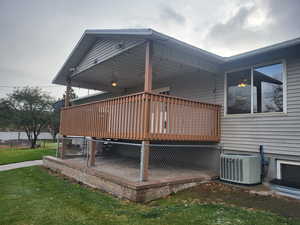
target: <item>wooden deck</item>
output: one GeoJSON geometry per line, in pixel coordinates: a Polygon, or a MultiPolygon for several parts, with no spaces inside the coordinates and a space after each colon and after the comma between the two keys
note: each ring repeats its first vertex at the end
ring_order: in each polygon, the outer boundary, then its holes
{"type": "Polygon", "coordinates": [[[98,138],[126,139],[133,140],[188,141],[207,141],[218,142],[220,139],[220,105],[202,103],[202,102],[166,95],[156,94],[149,92],[142,92],[135,94],[79,105],[64,108],[61,113],[61,119],[60,132],[62,135],[87,136],[98,138]]]}

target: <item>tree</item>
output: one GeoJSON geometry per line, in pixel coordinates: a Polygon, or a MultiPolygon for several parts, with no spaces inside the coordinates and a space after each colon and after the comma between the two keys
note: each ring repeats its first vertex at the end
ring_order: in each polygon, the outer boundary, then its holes
{"type": "Polygon", "coordinates": [[[0,114],[0,118],[5,118],[1,123],[9,124],[15,128],[18,129],[24,130],[31,144],[31,148],[35,148],[38,136],[43,128],[47,128],[53,111],[52,106],[53,98],[39,88],[34,88],[26,87],[21,89],[15,89],[12,93],[7,95],[7,98],[2,99],[0,102],[1,111],[0,114]]]}
{"type": "MultiPolygon", "coordinates": [[[[59,100],[53,103],[52,105],[53,109],[53,113],[51,114],[50,121],[48,128],[53,138],[53,140],[55,140],[58,133],[59,133],[60,121],[60,114],[61,110],[64,106],[64,103],[65,95],[64,95],[62,100],[59,100]]],[[[70,94],[70,100],[73,99],[77,98],[77,96],[73,88],[71,88],[70,91],[69,96],[70,94]]]]}
{"type": "MultiPolygon", "coordinates": [[[[78,97],[75,92],[73,88],[71,86],[70,90],[69,97],[70,100],[74,99],[78,97]]],[[[62,99],[63,103],[65,99],[65,93],[63,96],[63,101],[62,99]]]]}
{"type": "Polygon", "coordinates": [[[54,110],[50,117],[49,126],[48,124],[48,129],[52,136],[53,141],[57,140],[56,139],[57,134],[59,133],[60,121],[60,111],[54,110]]]}
{"type": "Polygon", "coordinates": [[[6,128],[11,127],[10,120],[10,112],[8,108],[7,108],[5,103],[4,101],[0,99],[0,127],[2,128],[6,128]]]}
{"type": "Polygon", "coordinates": [[[275,85],[277,86],[272,88],[272,92],[270,92],[272,96],[269,97],[267,103],[265,104],[266,112],[283,112],[283,90],[282,85],[275,85]]]}
{"type": "Polygon", "coordinates": [[[48,128],[51,134],[54,142],[56,138],[56,137],[59,132],[60,122],[60,116],[61,108],[63,108],[64,104],[64,100],[60,100],[52,104],[53,111],[50,117],[50,122],[48,128]]]}
{"type": "Polygon", "coordinates": [[[282,112],[283,110],[283,89],[282,85],[279,85],[275,88],[273,98],[274,102],[277,107],[277,110],[275,111],[282,112]]]}

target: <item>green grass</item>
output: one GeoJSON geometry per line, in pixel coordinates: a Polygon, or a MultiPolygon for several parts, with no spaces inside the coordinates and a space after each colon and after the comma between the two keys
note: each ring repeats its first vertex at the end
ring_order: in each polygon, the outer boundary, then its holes
{"type": "Polygon", "coordinates": [[[45,169],[38,167],[31,167],[1,172],[0,173],[0,225],[41,225],[39,224],[47,225],[78,225],[80,224],[91,225],[101,224],[106,225],[153,225],[169,225],[218,224],[273,225],[286,224],[293,225],[300,224],[299,221],[287,218],[263,211],[246,209],[234,206],[228,206],[224,204],[210,203],[203,203],[196,201],[183,199],[181,195],[175,195],[158,201],[154,201],[148,204],[135,204],[128,201],[121,201],[107,194],[87,188],[56,176],[50,175],[45,169]]]}
{"type": "Polygon", "coordinates": [[[0,149],[0,165],[4,165],[7,164],[20,162],[33,160],[37,160],[42,159],[43,156],[50,155],[54,156],[56,152],[55,147],[52,143],[48,143],[43,149],[43,147],[35,149],[0,149]]]}

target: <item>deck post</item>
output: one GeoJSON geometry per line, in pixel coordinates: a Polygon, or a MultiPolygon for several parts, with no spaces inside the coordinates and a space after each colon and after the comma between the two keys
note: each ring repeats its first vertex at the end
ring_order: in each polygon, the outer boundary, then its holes
{"type": "Polygon", "coordinates": [[[152,90],[152,66],[153,50],[153,46],[152,41],[147,41],[146,46],[145,63],[145,73],[144,90],[146,92],[148,92],[152,90]]]}
{"type": "Polygon", "coordinates": [[[71,84],[71,80],[69,77],[67,80],[67,84],[65,94],[65,100],[64,98],[65,107],[71,106],[70,105],[70,100],[71,84]]]}
{"type": "Polygon", "coordinates": [[[96,166],[95,165],[96,157],[96,153],[97,141],[96,143],[95,138],[91,137],[93,138],[88,139],[88,150],[89,148],[88,155],[89,155],[88,160],[88,167],[96,166]]]}
{"type": "Polygon", "coordinates": [[[148,181],[149,173],[149,156],[150,150],[150,141],[142,141],[141,151],[140,164],[140,180],[141,182],[146,181],[148,181]]]}
{"type": "MultiPolygon", "coordinates": [[[[146,42],[145,63],[145,75],[144,88],[144,92],[151,92],[152,88],[152,71],[153,49],[153,44],[150,40],[146,42]]],[[[146,181],[148,180],[149,172],[149,161],[150,145],[150,141],[148,140],[143,140],[142,142],[140,158],[140,180],[141,182],[146,181]]],[[[147,95],[144,95],[145,104],[144,119],[144,138],[148,139],[149,134],[150,114],[150,102],[147,95]]]]}
{"type": "Polygon", "coordinates": [[[62,145],[60,149],[60,152],[59,157],[62,159],[66,158],[65,157],[65,152],[67,148],[67,144],[68,144],[67,142],[68,140],[64,134],[62,137],[62,145]]]}

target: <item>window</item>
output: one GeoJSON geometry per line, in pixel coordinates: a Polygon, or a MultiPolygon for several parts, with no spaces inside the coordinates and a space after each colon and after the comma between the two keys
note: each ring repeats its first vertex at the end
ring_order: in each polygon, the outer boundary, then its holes
{"type": "Polygon", "coordinates": [[[283,68],[284,68],[282,63],[276,63],[263,66],[256,67],[252,67],[248,69],[227,73],[226,79],[227,109],[227,114],[237,114],[256,113],[279,112],[284,112],[284,77],[283,68]]]}
{"type": "Polygon", "coordinates": [[[295,186],[298,188],[300,188],[300,162],[294,161],[277,160],[277,179],[283,181],[282,183],[288,186],[290,185],[295,186]]]}
{"type": "Polygon", "coordinates": [[[228,114],[232,114],[251,113],[251,69],[246,69],[248,70],[244,70],[227,74],[227,112],[228,114]]]}
{"type": "Polygon", "coordinates": [[[274,64],[272,65],[258,67],[254,68],[253,73],[253,89],[254,105],[253,105],[255,113],[266,112],[283,112],[283,64],[274,64]]]}

